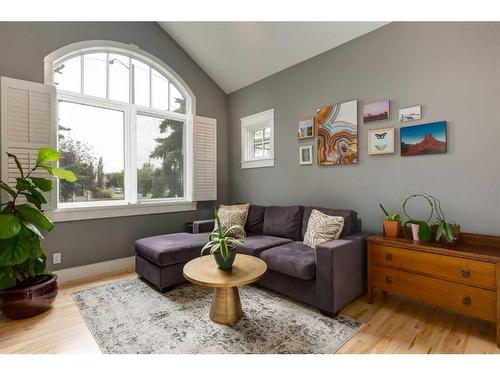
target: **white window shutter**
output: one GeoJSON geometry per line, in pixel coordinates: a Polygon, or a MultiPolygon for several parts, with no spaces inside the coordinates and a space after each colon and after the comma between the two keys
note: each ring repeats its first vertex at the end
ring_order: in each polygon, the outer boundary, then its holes
{"type": "MultiPolygon", "coordinates": [[[[21,177],[13,159],[7,157],[6,152],[16,154],[24,170],[31,168],[35,165],[39,148],[48,147],[56,148],[57,144],[56,133],[57,120],[56,116],[57,108],[55,87],[47,85],[4,77],[1,77],[0,86],[0,92],[1,130],[0,134],[1,142],[0,146],[1,156],[1,172],[2,180],[8,182],[10,186],[15,185],[16,177],[21,177]]],[[[45,194],[48,202],[44,209],[54,209],[57,195],[55,184],[53,191],[45,194]]],[[[33,174],[34,177],[51,178],[46,171],[33,174]]]]}
{"type": "Polygon", "coordinates": [[[216,119],[198,116],[195,119],[193,133],[193,158],[194,182],[193,201],[212,201],[217,199],[217,144],[216,119]]]}

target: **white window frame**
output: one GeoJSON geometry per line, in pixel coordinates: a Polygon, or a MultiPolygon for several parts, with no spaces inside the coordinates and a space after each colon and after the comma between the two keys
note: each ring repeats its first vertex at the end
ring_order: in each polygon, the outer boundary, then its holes
{"type": "MultiPolygon", "coordinates": [[[[195,96],[182,79],[166,64],[156,57],[142,50],[137,46],[111,41],[84,41],[65,46],[50,54],[44,59],[45,84],[54,85],[54,67],[67,60],[80,55],[90,53],[117,53],[140,61],[155,69],[166,77],[179,90],[186,100],[186,114],[160,110],[133,104],[133,99],[126,103],[98,97],[83,95],[83,86],[81,93],[57,90],[57,103],[61,100],[124,112],[124,145],[125,197],[124,201],[101,201],[70,203],[72,202],[57,203],[57,208],[49,214],[53,220],[59,221],[91,219],[108,217],[137,215],[196,210],[196,204],[193,200],[193,123],[195,115],[195,96]],[[165,118],[184,122],[183,132],[184,166],[184,198],[151,199],[142,201],[137,199],[136,148],[136,121],[137,115],[165,118]]],[[[134,95],[131,84],[129,90],[130,100],[134,95]]],[[[58,125],[56,120],[53,125],[56,135],[58,130],[58,125]]],[[[109,89],[107,84],[107,94],[109,89]]]]}
{"type": "MultiPolygon", "coordinates": [[[[274,109],[270,109],[265,111],[245,117],[240,119],[241,123],[241,169],[267,167],[274,167],[274,109]],[[256,157],[254,154],[254,141],[253,136],[254,132],[266,128],[270,128],[270,146],[269,155],[260,157],[256,157]]],[[[267,143],[263,141],[262,144],[267,143]]]]}

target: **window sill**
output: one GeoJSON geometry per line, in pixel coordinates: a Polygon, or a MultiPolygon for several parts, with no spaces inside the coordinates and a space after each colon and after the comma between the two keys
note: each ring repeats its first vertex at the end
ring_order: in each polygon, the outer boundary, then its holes
{"type": "Polygon", "coordinates": [[[255,160],[241,161],[241,168],[244,169],[254,168],[269,167],[274,167],[274,159],[257,159],[259,160],[255,160]]]}
{"type": "Polygon", "coordinates": [[[49,218],[55,222],[74,221],[107,218],[129,216],[133,216],[166,213],[174,212],[193,211],[197,209],[197,202],[183,200],[178,201],[164,202],[160,203],[156,202],[148,202],[132,205],[124,205],[95,207],[61,208],[46,213],[49,218]]]}

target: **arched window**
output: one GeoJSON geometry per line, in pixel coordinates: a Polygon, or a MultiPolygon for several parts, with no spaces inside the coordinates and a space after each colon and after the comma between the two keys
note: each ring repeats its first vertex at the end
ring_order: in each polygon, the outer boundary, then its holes
{"type": "Polygon", "coordinates": [[[58,148],[62,155],[60,165],[74,171],[78,177],[77,183],[72,184],[61,181],[58,190],[58,208],[78,208],[98,206],[131,205],[191,201],[191,166],[192,124],[194,113],[194,97],[188,87],[168,66],[158,59],[134,46],[113,42],[81,42],[59,49],[45,58],[45,83],[56,85],[58,101],[58,148]]]}

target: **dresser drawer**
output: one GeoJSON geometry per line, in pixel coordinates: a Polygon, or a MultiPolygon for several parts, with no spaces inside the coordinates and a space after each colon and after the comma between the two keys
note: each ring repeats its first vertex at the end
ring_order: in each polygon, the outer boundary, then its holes
{"type": "Polygon", "coordinates": [[[373,287],[423,302],[443,307],[479,318],[491,321],[496,321],[496,293],[492,291],[473,287],[420,275],[384,267],[371,265],[371,279],[373,287]]]}
{"type": "Polygon", "coordinates": [[[462,283],[483,288],[494,289],[496,288],[495,264],[486,262],[457,258],[451,256],[435,254],[405,249],[396,247],[377,244],[371,244],[370,251],[371,263],[377,265],[398,268],[413,271],[462,283]]]}

